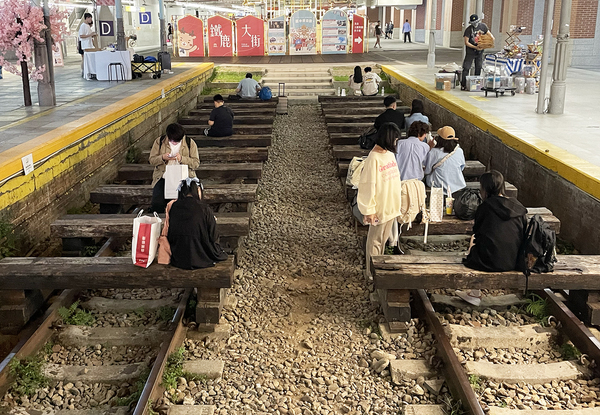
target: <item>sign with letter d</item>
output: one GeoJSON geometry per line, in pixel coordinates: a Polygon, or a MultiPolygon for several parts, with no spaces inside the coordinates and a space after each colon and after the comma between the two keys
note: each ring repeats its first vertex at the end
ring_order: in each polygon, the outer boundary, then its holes
{"type": "Polygon", "coordinates": [[[151,17],[151,12],[140,12],[139,14],[140,24],[152,24],[151,17]]]}
{"type": "Polygon", "coordinates": [[[114,36],[114,25],[113,21],[99,21],[99,31],[100,36],[114,36]]]}

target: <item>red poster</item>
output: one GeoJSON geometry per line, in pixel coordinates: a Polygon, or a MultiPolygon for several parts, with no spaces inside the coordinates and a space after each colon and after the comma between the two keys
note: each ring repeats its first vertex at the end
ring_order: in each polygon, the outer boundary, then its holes
{"type": "Polygon", "coordinates": [[[204,48],[203,21],[193,16],[188,15],[182,18],[177,21],[177,39],[178,57],[204,57],[204,48]]]}
{"type": "Polygon", "coordinates": [[[355,13],[352,17],[352,53],[364,53],[364,40],[365,18],[355,13]]]}
{"type": "Polygon", "coordinates": [[[254,16],[249,15],[236,21],[236,46],[238,56],[264,56],[265,46],[265,25],[263,20],[254,16]]]}
{"type": "Polygon", "coordinates": [[[209,18],[207,22],[208,46],[208,56],[233,56],[233,23],[228,18],[216,15],[209,18]]]}

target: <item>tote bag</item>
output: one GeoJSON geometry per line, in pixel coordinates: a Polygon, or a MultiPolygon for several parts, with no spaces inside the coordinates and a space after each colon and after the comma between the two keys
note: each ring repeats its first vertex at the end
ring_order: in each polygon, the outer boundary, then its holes
{"type": "Polygon", "coordinates": [[[359,184],[362,171],[364,167],[364,157],[353,157],[349,165],[347,173],[346,182],[346,186],[352,186],[353,189],[357,189],[359,184]]]}
{"type": "Polygon", "coordinates": [[[430,222],[441,222],[443,217],[444,207],[444,198],[443,187],[432,187],[435,185],[432,183],[430,194],[430,222]]]}
{"type": "Polygon", "coordinates": [[[165,172],[163,176],[165,180],[164,198],[168,200],[176,199],[178,195],[177,189],[182,180],[188,178],[188,166],[180,164],[176,164],[172,165],[167,165],[165,172]]]}
{"type": "Polygon", "coordinates": [[[132,253],[132,258],[134,265],[146,268],[150,266],[155,259],[158,245],[158,241],[161,231],[162,221],[155,212],[153,216],[142,216],[143,211],[141,211],[138,216],[134,219],[133,226],[132,253]]]}

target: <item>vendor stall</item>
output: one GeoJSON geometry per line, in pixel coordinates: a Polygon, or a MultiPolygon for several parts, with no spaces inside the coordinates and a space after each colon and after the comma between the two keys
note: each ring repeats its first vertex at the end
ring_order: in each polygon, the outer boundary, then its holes
{"type": "Polygon", "coordinates": [[[84,75],[86,79],[91,80],[95,74],[95,78],[100,81],[117,80],[123,81],[132,79],[130,51],[112,51],[105,50],[96,52],[84,52],[84,75]],[[116,64],[112,66],[112,72],[109,77],[109,65],[116,64]],[[123,72],[119,64],[123,66],[123,72]],[[125,75],[124,80],[123,75],[125,75]]]}

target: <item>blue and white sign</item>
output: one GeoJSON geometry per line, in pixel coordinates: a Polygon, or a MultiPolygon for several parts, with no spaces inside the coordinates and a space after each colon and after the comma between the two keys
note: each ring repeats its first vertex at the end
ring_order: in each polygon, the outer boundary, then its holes
{"type": "Polygon", "coordinates": [[[347,53],[348,33],[348,20],[345,12],[337,9],[326,11],[322,21],[322,54],[343,54],[347,53]]]}
{"type": "Polygon", "coordinates": [[[152,24],[151,13],[152,12],[140,12],[139,14],[140,24],[152,24]]]}

